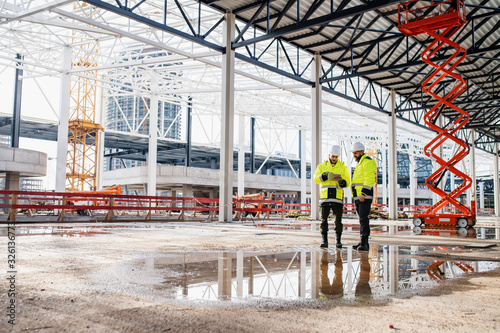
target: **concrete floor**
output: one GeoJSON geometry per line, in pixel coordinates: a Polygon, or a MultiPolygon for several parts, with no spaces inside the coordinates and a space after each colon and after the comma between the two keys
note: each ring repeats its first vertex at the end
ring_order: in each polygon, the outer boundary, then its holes
{"type": "MultiPolygon", "coordinates": [[[[372,332],[392,331],[391,326],[406,332],[432,331],[451,332],[497,332],[500,328],[497,322],[500,305],[500,218],[480,218],[473,233],[458,237],[454,229],[416,235],[411,231],[411,221],[372,221],[371,249],[367,256],[351,248],[359,239],[356,219],[346,219],[342,250],[319,250],[320,237],[317,222],[291,220],[279,221],[246,221],[239,223],[177,222],[92,223],[81,221],[70,223],[16,224],[15,251],[15,296],[7,297],[11,282],[2,284],[0,290],[6,302],[15,300],[15,330],[50,332],[208,332],[268,332],[323,332],[327,331],[372,332]],[[335,277],[342,276],[343,296],[331,296],[324,284],[327,280],[333,289],[335,277]],[[434,263],[439,263],[443,279],[436,275],[433,279],[426,271],[434,263]],[[360,294],[362,284],[369,289],[369,296],[360,294]],[[212,299],[206,299],[195,295],[211,295],[212,299]],[[340,266],[344,273],[338,274],[340,266]]],[[[4,316],[5,325],[0,326],[0,332],[11,332],[12,326],[7,325],[8,316],[4,316]]],[[[1,225],[2,235],[7,235],[7,225],[1,225]]]]}

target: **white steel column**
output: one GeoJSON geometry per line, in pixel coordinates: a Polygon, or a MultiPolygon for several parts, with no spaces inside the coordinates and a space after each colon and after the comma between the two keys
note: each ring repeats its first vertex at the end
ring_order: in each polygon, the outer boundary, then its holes
{"type": "Polygon", "coordinates": [[[383,196],[383,204],[387,204],[387,196],[388,192],[387,185],[387,154],[388,150],[383,143],[382,154],[382,171],[383,175],[382,176],[383,196]]]}
{"type": "MultiPolygon", "coordinates": [[[[342,144],[344,148],[345,152],[345,158],[344,160],[350,176],[352,179],[352,172],[351,174],[352,166],[352,159],[353,157],[351,151],[352,143],[350,142],[342,141],[342,144]]],[[[352,193],[351,191],[350,186],[344,189],[344,196],[347,200],[345,201],[348,203],[352,203],[352,193]]]]}
{"type": "Polygon", "coordinates": [[[245,134],[245,119],[244,115],[240,114],[239,117],[239,130],[238,137],[239,135],[238,148],[238,194],[240,198],[244,195],[245,187],[245,152],[244,148],[245,140],[244,142],[245,134]]]}
{"type": "Polygon", "coordinates": [[[479,187],[479,207],[480,209],[484,209],[484,182],[482,181],[478,183],[479,187]]]}
{"type": "Polygon", "coordinates": [[[314,172],[321,161],[322,139],[322,128],[321,124],[322,112],[322,94],[321,85],[319,81],[321,74],[321,55],[317,53],[314,56],[314,64],[313,77],[315,81],[315,85],[312,89],[311,93],[312,99],[312,103],[311,107],[312,113],[312,130],[311,137],[312,146],[311,153],[312,151],[311,172],[311,216],[312,220],[317,220],[319,217],[319,187],[314,181],[314,172]]]}
{"type": "Polygon", "coordinates": [[[454,174],[450,173],[450,192],[452,192],[455,188],[455,178],[454,174]]]}
{"type": "Polygon", "coordinates": [[[470,159],[470,172],[472,180],[472,184],[470,190],[470,200],[476,202],[476,190],[477,186],[476,182],[475,161],[475,131],[473,128],[471,131],[471,138],[470,155],[469,153],[470,159]]]}
{"type": "Polygon", "coordinates": [[[397,156],[396,147],[396,127],[395,104],[395,94],[394,90],[391,90],[391,115],[387,117],[388,127],[389,158],[389,205],[388,207],[389,219],[393,220],[397,218],[397,173],[396,160],[397,156]]]}
{"type": "Polygon", "coordinates": [[[409,158],[409,169],[410,195],[410,205],[415,205],[415,197],[417,185],[417,180],[415,170],[416,167],[415,162],[415,157],[413,153],[413,148],[412,146],[412,151],[410,151],[409,158]]]}
{"type": "Polygon", "coordinates": [[[149,112],[149,139],[147,164],[148,174],[148,178],[147,195],[154,196],[156,195],[156,186],[157,164],[157,144],[158,138],[157,134],[158,112],[158,102],[159,78],[158,73],[153,71],[151,74],[151,92],[149,112]]]}
{"type": "MultiPolygon", "coordinates": [[[[496,217],[500,217],[500,189],[499,168],[499,148],[500,148],[498,143],[495,144],[495,148],[494,167],[493,177],[494,183],[494,199],[495,215],[496,217]]],[[[495,229],[498,230],[500,229],[495,229]]]]}
{"type": "MultiPolygon", "coordinates": [[[[105,131],[100,129],[98,132],[98,137],[96,153],[96,190],[102,190],[103,184],[104,162],[104,153],[105,131]]],[[[100,125],[105,124],[104,95],[104,88],[102,87],[98,90],[99,96],[97,100],[99,101],[98,109],[100,113],[100,125]]]]}
{"type": "MultiPolygon", "coordinates": [[[[306,171],[307,165],[307,159],[306,155],[307,151],[306,144],[306,134],[305,130],[302,130],[301,145],[300,150],[301,148],[301,176],[300,174],[301,180],[301,203],[304,204],[307,202],[307,181],[306,177],[307,169],[306,171]]],[[[311,186],[316,183],[312,180],[311,182],[311,186]]],[[[314,171],[311,170],[312,174],[314,171]]],[[[304,209],[303,207],[299,209],[304,209]]]]}
{"type": "Polygon", "coordinates": [[[221,139],[220,160],[219,219],[220,222],[232,222],[232,217],[233,174],[233,157],[234,135],[234,79],[235,73],[234,69],[235,59],[235,54],[231,47],[231,42],[234,38],[235,32],[235,15],[231,13],[226,13],[225,18],[223,32],[223,44],[226,49],[226,53],[222,55],[222,85],[221,118],[221,139]]]}
{"type": "Polygon", "coordinates": [[[69,71],[71,70],[72,50],[70,47],[64,47],[60,89],[59,112],[59,122],[58,131],[57,152],[56,177],[56,192],[64,192],[66,185],[66,169],[68,145],[68,135],[71,87],[71,76],[69,71]]]}

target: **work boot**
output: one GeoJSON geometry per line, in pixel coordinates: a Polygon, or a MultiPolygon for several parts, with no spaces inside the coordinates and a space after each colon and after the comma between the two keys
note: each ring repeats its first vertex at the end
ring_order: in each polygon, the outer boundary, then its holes
{"type": "Polygon", "coordinates": [[[355,248],[359,251],[369,251],[369,249],[368,236],[363,236],[362,238],[361,236],[361,241],[360,245],[355,248]]]}
{"type": "Polygon", "coordinates": [[[337,233],[336,236],[336,248],[340,249],[342,248],[341,237],[342,233],[337,233]]]}
{"type": "Polygon", "coordinates": [[[323,241],[321,245],[319,246],[323,248],[328,248],[328,233],[322,233],[322,237],[323,241]]]}

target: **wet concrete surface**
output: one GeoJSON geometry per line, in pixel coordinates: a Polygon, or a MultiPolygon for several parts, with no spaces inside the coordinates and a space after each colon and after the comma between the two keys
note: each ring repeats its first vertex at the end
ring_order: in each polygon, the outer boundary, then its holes
{"type": "Polygon", "coordinates": [[[264,301],[312,302],[334,300],[338,302],[346,302],[370,300],[383,300],[408,297],[414,295],[425,295],[440,284],[468,275],[484,272],[500,268],[500,260],[481,260],[459,259],[460,254],[479,250],[458,246],[454,247],[389,245],[372,245],[369,252],[358,252],[349,245],[340,250],[332,249],[320,249],[311,246],[280,250],[273,249],[254,251],[177,251],[150,253],[133,260],[121,262],[103,271],[91,275],[97,286],[106,287],[106,291],[116,291],[149,297],[158,301],[169,301],[176,300],[190,303],[219,301],[254,304],[264,301]],[[442,260],[443,253],[457,252],[453,260],[442,260]],[[111,286],[109,280],[115,281],[111,286]]]}
{"type": "MultiPolygon", "coordinates": [[[[20,225],[16,227],[16,237],[23,236],[51,236],[74,237],[89,237],[99,235],[104,235],[112,233],[116,233],[131,229],[142,229],[146,230],[155,229],[168,229],[177,228],[180,226],[160,224],[149,224],[145,223],[141,224],[134,223],[120,224],[102,224],[75,225],[20,225]]],[[[8,231],[8,227],[0,227],[0,236],[6,236],[8,231]]]]}

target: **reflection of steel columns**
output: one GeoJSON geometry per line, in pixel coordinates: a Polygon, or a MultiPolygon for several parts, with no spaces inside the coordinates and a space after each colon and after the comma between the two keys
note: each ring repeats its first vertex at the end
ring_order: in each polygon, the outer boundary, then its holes
{"type": "Polygon", "coordinates": [[[389,249],[389,275],[390,273],[389,280],[389,293],[393,295],[397,293],[398,289],[399,274],[398,273],[398,247],[390,244],[389,249]]]}
{"type": "Polygon", "coordinates": [[[350,292],[352,290],[353,284],[352,263],[352,254],[353,250],[352,246],[349,246],[347,249],[347,267],[348,267],[346,279],[347,279],[347,290],[350,292]]]}
{"type": "Polygon", "coordinates": [[[319,297],[320,275],[320,258],[321,260],[320,254],[316,251],[312,251],[311,254],[311,299],[315,299],[319,297]]]}
{"type": "Polygon", "coordinates": [[[243,280],[244,260],[244,256],[243,251],[238,251],[237,254],[237,297],[242,297],[243,295],[243,280]]]}
{"type": "Polygon", "coordinates": [[[254,269],[253,265],[254,259],[253,257],[250,257],[250,271],[249,284],[248,288],[250,289],[248,291],[249,295],[253,295],[254,293],[254,269]]]}
{"type": "Polygon", "coordinates": [[[227,299],[231,297],[231,285],[232,259],[229,253],[225,252],[221,252],[223,253],[219,253],[218,260],[218,299],[227,299]]]}
{"type": "Polygon", "coordinates": [[[388,264],[387,266],[388,258],[388,248],[389,247],[385,246],[383,248],[383,280],[384,290],[386,290],[388,285],[388,264]]]}
{"type": "Polygon", "coordinates": [[[299,297],[305,297],[306,295],[306,279],[307,259],[307,254],[305,251],[301,251],[300,254],[299,278],[299,297]]]}

